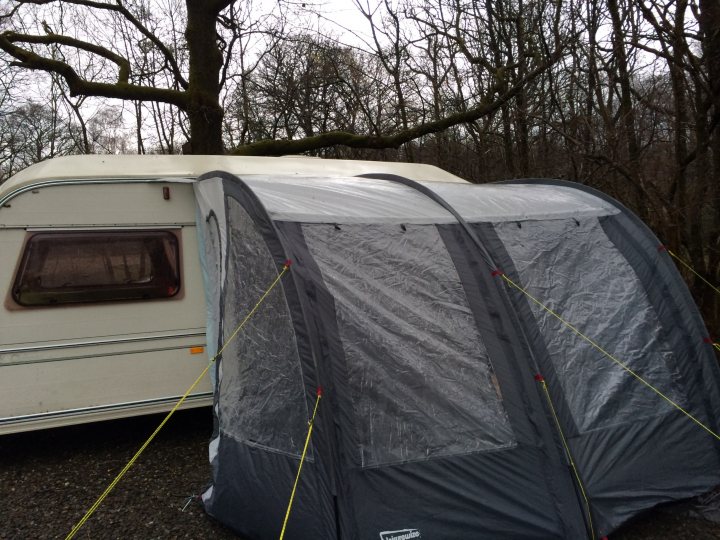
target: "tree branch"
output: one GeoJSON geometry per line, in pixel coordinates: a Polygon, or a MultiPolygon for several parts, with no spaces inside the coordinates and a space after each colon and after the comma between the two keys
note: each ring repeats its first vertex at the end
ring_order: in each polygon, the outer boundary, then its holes
{"type": "Polygon", "coordinates": [[[237,0],[205,0],[207,8],[215,15],[217,15],[223,10],[232,4],[237,0]]]}
{"type": "MultiPolygon", "coordinates": [[[[91,0],[64,0],[66,3],[119,13],[129,21],[140,33],[158,48],[167,62],[174,77],[180,86],[184,89],[188,89],[188,82],[182,74],[174,56],[167,46],[148,29],[123,5],[122,0],[116,0],[114,4],[110,4],[91,0]]],[[[57,0],[22,0],[22,3],[28,4],[43,5],[54,3],[57,0]]]]}
{"type": "MultiPolygon", "coordinates": [[[[171,89],[164,89],[135,85],[122,81],[114,84],[93,82],[80,77],[74,69],[65,62],[41,56],[14,44],[12,40],[13,32],[5,32],[0,34],[0,48],[18,60],[10,64],[28,69],[43,71],[60,75],[65,80],[69,87],[71,96],[82,95],[144,101],[159,101],[175,105],[182,109],[186,109],[188,101],[185,92],[171,89]]],[[[44,39],[39,36],[25,36],[25,38],[33,38],[44,39]]],[[[46,37],[51,40],[58,36],[50,35],[46,37]]]]}
{"type": "Polygon", "coordinates": [[[537,67],[513,86],[497,97],[493,98],[499,90],[500,84],[494,85],[488,93],[486,99],[476,106],[435,121],[421,124],[412,128],[404,129],[392,135],[368,136],[339,131],[334,131],[301,139],[289,140],[263,140],[236,148],[230,153],[234,155],[272,155],[295,154],[340,145],[356,148],[374,149],[397,148],[401,145],[429,134],[440,132],[456,125],[473,122],[498,110],[521,91],[524,87],[552,65],[560,58],[560,51],[556,51],[554,55],[546,62],[537,67]]]}
{"type": "MultiPolygon", "coordinates": [[[[23,34],[8,31],[3,33],[0,40],[6,40],[11,43],[29,43],[49,45],[54,44],[70,46],[79,49],[104,57],[118,65],[119,70],[118,77],[118,83],[128,83],[130,72],[130,64],[127,59],[101,46],[66,36],[52,33],[42,36],[23,34]]],[[[2,48],[11,54],[13,53],[2,47],[2,48]]]]}

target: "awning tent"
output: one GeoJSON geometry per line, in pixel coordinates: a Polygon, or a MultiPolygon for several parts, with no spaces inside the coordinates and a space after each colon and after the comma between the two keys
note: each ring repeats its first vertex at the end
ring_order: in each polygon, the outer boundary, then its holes
{"type": "Polygon", "coordinates": [[[250,175],[240,178],[219,171],[203,175],[195,186],[208,305],[208,335],[211,355],[224,345],[290,259],[293,265],[236,338],[226,345],[216,364],[215,405],[216,427],[209,447],[214,479],[202,498],[208,513],[249,539],[277,539],[296,475],[318,386],[324,391],[285,538],[401,539],[526,538],[601,538],[644,509],[663,502],[699,494],[720,483],[720,443],[687,414],[717,433],[720,414],[719,372],[702,320],[671,260],[648,229],[621,205],[595,192],[570,183],[525,181],[501,186],[412,182],[397,178],[318,178],[250,175]],[[510,283],[514,282],[625,365],[626,370],[510,283]]]}

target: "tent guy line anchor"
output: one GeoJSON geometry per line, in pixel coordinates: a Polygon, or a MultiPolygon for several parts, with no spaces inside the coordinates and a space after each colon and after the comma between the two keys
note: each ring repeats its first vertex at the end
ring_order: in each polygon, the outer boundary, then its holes
{"type": "Polygon", "coordinates": [[[143,452],[189,395],[205,376],[211,367],[227,347],[236,337],[250,319],[258,310],[267,297],[280,281],[290,268],[292,261],[288,259],[284,261],[282,269],[272,283],[265,291],[252,309],[238,325],[217,353],[213,356],[200,374],[152,433],[85,514],[64,539],[71,540],[84,525],[137,460],[143,452]]]}
{"type": "Polygon", "coordinates": [[[720,343],[713,341],[715,340],[711,337],[707,337],[703,339],[704,343],[712,345],[713,347],[719,351],[720,351],[720,343]]]}
{"type": "Polygon", "coordinates": [[[189,496],[185,499],[185,503],[181,509],[181,512],[185,512],[185,511],[192,502],[201,499],[199,495],[194,494],[189,496]]]}

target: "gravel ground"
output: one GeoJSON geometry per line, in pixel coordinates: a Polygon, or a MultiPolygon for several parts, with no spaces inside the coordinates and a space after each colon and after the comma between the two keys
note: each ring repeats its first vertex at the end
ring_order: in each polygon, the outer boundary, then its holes
{"type": "MultiPolygon", "coordinates": [[[[0,437],[0,540],[63,539],[161,419],[160,415],[0,437]]],[[[235,535],[209,518],[197,502],[192,502],[183,513],[182,508],[189,496],[200,493],[211,475],[207,461],[207,444],[212,423],[209,408],[177,413],[115,489],[75,537],[85,539],[237,539],[235,535]]],[[[720,538],[720,525],[684,516],[678,512],[662,509],[650,512],[611,536],[611,540],[673,539],[680,540],[720,538]]]]}

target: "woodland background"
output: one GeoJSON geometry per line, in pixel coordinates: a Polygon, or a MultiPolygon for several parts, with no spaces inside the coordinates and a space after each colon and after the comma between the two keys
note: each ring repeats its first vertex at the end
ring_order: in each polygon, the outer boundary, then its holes
{"type": "MultiPolygon", "coordinates": [[[[38,160],[79,153],[222,153],[266,155],[301,153],[325,157],[412,161],[434,164],[477,183],[520,177],[557,177],[582,182],[618,198],[650,225],[661,240],[713,285],[720,282],[720,2],[716,0],[358,0],[301,2],[292,0],[127,0],[0,1],[0,181],[38,160]]],[[[720,333],[720,296],[693,274],[685,275],[712,331],[720,333]]]]}

